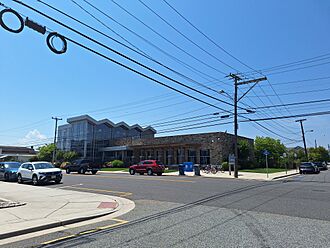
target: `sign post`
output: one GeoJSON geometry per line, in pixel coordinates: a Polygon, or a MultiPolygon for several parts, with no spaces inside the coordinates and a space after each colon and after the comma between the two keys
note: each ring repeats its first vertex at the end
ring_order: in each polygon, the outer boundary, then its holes
{"type": "Polygon", "coordinates": [[[229,160],[228,158],[229,164],[228,162],[229,168],[229,175],[231,175],[231,169],[232,167],[235,163],[235,155],[233,154],[229,154],[229,160]]]}
{"type": "Polygon", "coordinates": [[[268,164],[268,155],[271,153],[269,151],[265,150],[264,149],[263,153],[266,157],[266,165],[267,179],[269,177],[268,164]]]}
{"type": "MultiPolygon", "coordinates": [[[[287,169],[288,171],[287,167],[287,164],[285,160],[283,161],[285,161],[285,165],[286,173],[287,175],[287,169]]],[[[288,156],[287,155],[286,153],[283,153],[283,157],[284,159],[288,156]]]]}

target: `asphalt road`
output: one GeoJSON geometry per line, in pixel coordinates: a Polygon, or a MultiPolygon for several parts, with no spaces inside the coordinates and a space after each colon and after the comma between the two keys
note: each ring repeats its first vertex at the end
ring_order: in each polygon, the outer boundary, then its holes
{"type": "MultiPolygon", "coordinates": [[[[45,247],[330,247],[330,171],[323,171],[317,175],[301,175],[282,180],[266,182],[251,180],[219,179],[194,177],[156,176],[132,176],[125,174],[111,174],[99,173],[95,175],[81,175],[75,174],[65,175],[62,185],[48,185],[45,187],[60,187],[64,189],[76,190],[127,197],[136,203],[136,208],[129,213],[119,218],[129,222],[101,231],[83,235],[57,243],[51,244],[45,247]]],[[[82,231],[112,224],[108,221],[78,228],[71,229],[64,233],[53,233],[24,241],[10,244],[4,247],[39,247],[43,242],[78,233],[82,231]]]]}

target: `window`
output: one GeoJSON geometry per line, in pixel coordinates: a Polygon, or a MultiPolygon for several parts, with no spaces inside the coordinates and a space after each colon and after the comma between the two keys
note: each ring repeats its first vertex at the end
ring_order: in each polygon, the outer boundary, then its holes
{"type": "Polygon", "coordinates": [[[206,165],[204,164],[210,164],[210,150],[208,149],[206,150],[200,150],[200,164],[206,165]]]}
{"type": "Polygon", "coordinates": [[[191,149],[189,149],[188,152],[188,162],[191,162],[196,163],[196,151],[191,149]]]}

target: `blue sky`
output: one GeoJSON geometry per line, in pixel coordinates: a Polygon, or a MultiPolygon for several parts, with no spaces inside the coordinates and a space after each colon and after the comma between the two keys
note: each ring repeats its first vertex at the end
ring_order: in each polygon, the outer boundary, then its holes
{"type": "MultiPolygon", "coordinates": [[[[46,46],[46,37],[26,27],[20,34],[10,33],[0,27],[0,59],[1,89],[0,94],[2,114],[0,125],[0,144],[11,145],[28,145],[51,142],[53,137],[54,121],[50,118],[56,115],[65,119],[58,124],[64,124],[67,117],[83,114],[89,114],[96,119],[108,118],[114,122],[124,121],[130,124],[138,123],[145,126],[150,124],[206,114],[220,111],[183,96],[69,43],[67,54],[55,55],[46,46]]],[[[200,1],[181,1],[167,0],[172,6],[229,53],[254,69],[262,69],[306,59],[330,53],[330,2],[325,0],[303,0],[279,1],[245,0],[223,1],[212,0],[200,1]]],[[[206,39],[182,19],[162,1],[142,0],[148,6],[214,57],[212,57],[188,41],[165,23],[137,0],[125,1],[115,1],[177,46],[180,50],[131,17],[110,0],[98,1],[94,4],[119,22],[168,53],[171,58],[120,26],[92,9],[82,0],[75,0],[90,11],[132,44],[153,58],[189,77],[217,91],[224,90],[231,95],[233,91],[233,84],[224,74],[252,71],[228,55],[206,39]],[[183,61],[194,69],[188,69],[173,58],[183,61]],[[228,64],[233,68],[223,65],[219,60],[228,64]]],[[[329,79],[291,83],[300,80],[330,77],[330,64],[326,64],[279,74],[264,73],[270,80],[262,82],[241,101],[253,107],[286,103],[316,100],[329,98],[329,79]]],[[[225,109],[232,110],[231,107],[188,90],[154,74],[104,49],[33,12],[9,0],[3,0],[2,2],[50,29],[70,37],[167,84],[225,109]]],[[[60,15],[34,0],[23,1],[72,26],[115,49],[169,76],[220,99],[231,102],[226,96],[206,89],[174,74],[151,61],[60,15]]],[[[262,122],[264,126],[276,133],[272,133],[252,123],[240,123],[239,134],[253,138],[258,135],[279,138],[282,142],[291,146],[302,145],[299,125],[292,119],[262,122]]],[[[319,145],[327,146],[330,142],[329,115],[308,118],[304,125],[306,130],[315,130],[306,134],[308,146],[313,146],[316,138],[319,145]]],[[[274,108],[258,111],[249,117],[254,118],[316,112],[329,110],[330,104],[326,103],[283,108],[274,108]]],[[[44,1],[74,16],[124,43],[126,42],[86,14],[70,1],[44,1]]],[[[170,135],[216,131],[233,131],[232,124],[211,127],[164,133],[159,135],[170,135]]],[[[328,56],[317,62],[288,68],[292,69],[329,62],[328,56]]],[[[181,128],[182,124],[158,127],[158,131],[181,128]]],[[[6,16],[5,21],[13,26],[17,24],[14,18],[6,16]]],[[[261,75],[247,74],[250,79],[261,75]]],[[[241,86],[240,95],[247,89],[241,86]]]]}

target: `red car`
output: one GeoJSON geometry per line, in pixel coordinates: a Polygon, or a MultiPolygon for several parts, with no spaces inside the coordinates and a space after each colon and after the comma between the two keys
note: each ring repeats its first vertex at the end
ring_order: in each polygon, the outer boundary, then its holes
{"type": "Polygon", "coordinates": [[[136,172],[142,175],[145,173],[149,174],[147,175],[152,175],[155,173],[159,176],[161,176],[165,169],[165,167],[161,162],[154,160],[144,160],[137,164],[129,167],[129,173],[133,176],[136,172]]]}

